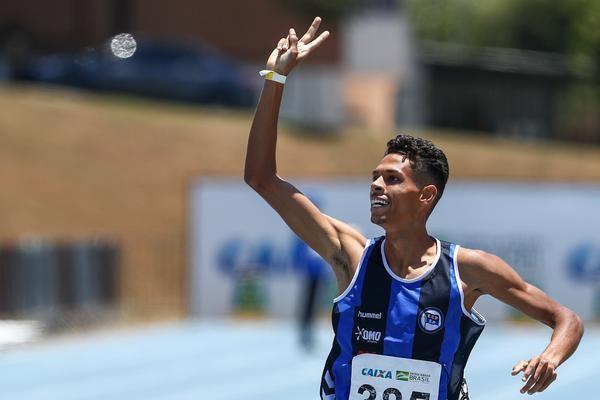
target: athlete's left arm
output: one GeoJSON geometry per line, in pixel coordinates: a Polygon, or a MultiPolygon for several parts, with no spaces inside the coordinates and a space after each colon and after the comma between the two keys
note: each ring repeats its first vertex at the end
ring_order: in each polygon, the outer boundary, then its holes
{"type": "Polygon", "coordinates": [[[545,324],[554,330],[549,344],[541,354],[530,359],[519,363],[512,369],[512,376],[524,371],[523,381],[527,381],[520,392],[531,394],[545,390],[556,378],[556,368],[573,354],[577,347],[583,334],[583,323],[579,316],[571,310],[558,303],[538,288],[524,281],[515,270],[499,257],[482,251],[466,249],[461,249],[458,259],[461,272],[461,277],[468,289],[465,293],[466,301],[471,298],[471,306],[480,294],[489,294],[501,301],[512,306],[531,317],[545,324]]]}

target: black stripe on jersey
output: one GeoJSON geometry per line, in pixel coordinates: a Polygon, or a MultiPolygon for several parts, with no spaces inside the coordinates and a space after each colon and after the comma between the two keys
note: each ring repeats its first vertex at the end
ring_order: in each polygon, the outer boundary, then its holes
{"type": "MultiPolygon", "coordinates": [[[[333,365],[334,361],[338,358],[341,352],[341,349],[338,342],[336,337],[334,337],[333,340],[332,348],[328,356],[323,370],[319,395],[319,399],[322,391],[326,395],[330,395],[335,394],[335,384],[331,388],[325,378],[327,372],[333,381],[335,378],[333,372],[333,365]]],[[[339,322],[339,318],[338,303],[334,303],[334,306],[332,312],[332,324],[335,333],[339,322]]]]}
{"type": "Polygon", "coordinates": [[[381,246],[384,238],[380,238],[375,244],[369,260],[366,266],[367,268],[363,283],[361,295],[361,305],[355,309],[354,322],[354,329],[352,335],[353,355],[364,353],[370,353],[383,354],[383,346],[386,329],[387,319],[387,314],[390,298],[392,278],[384,267],[381,255],[381,246]],[[374,314],[380,316],[380,318],[374,318],[374,314]]]}
{"type": "Polygon", "coordinates": [[[461,320],[461,329],[462,335],[454,358],[451,375],[448,384],[447,400],[459,400],[460,390],[464,374],[464,370],[466,363],[475,343],[481,334],[485,326],[474,323],[470,318],[463,314],[461,320]]]}
{"type": "Polygon", "coordinates": [[[421,286],[413,346],[413,353],[412,357],[415,359],[438,362],[444,337],[445,329],[444,327],[434,332],[427,332],[421,328],[420,320],[423,310],[432,307],[441,312],[445,323],[450,295],[451,287],[449,273],[449,264],[448,260],[449,244],[444,242],[440,242],[442,248],[440,257],[432,272],[424,279],[421,286]]]}

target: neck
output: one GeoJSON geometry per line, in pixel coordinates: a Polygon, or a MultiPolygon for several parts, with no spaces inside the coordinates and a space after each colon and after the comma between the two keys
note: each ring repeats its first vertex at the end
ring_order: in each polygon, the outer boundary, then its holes
{"type": "Polygon", "coordinates": [[[436,242],[428,233],[424,225],[419,229],[412,228],[410,231],[386,231],[386,239],[384,249],[390,267],[395,273],[401,277],[407,277],[416,270],[427,267],[432,262],[436,255],[436,242]]]}

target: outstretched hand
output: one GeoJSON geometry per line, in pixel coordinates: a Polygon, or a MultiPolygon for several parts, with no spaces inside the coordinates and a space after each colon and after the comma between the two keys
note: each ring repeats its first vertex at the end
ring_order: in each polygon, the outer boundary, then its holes
{"type": "Polygon", "coordinates": [[[512,370],[511,375],[515,376],[522,372],[524,373],[522,379],[525,384],[520,391],[524,394],[526,393],[531,394],[544,391],[557,377],[556,368],[556,364],[540,356],[538,356],[528,361],[522,361],[515,365],[512,370]]]}
{"type": "Polygon", "coordinates": [[[329,35],[328,31],[322,32],[319,36],[315,38],[318,29],[321,22],[321,17],[316,17],[307,31],[299,41],[294,29],[290,28],[287,37],[280,39],[276,47],[272,52],[267,61],[267,69],[272,70],[282,75],[288,75],[294,67],[325,41],[329,35]]]}

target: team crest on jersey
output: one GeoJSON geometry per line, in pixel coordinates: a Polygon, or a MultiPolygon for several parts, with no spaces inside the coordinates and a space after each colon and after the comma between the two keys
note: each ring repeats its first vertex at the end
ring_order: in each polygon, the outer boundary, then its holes
{"type": "Polygon", "coordinates": [[[421,311],[418,318],[419,327],[426,333],[434,333],[440,330],[443,326],[444,318],[442,312],[438,309],[433,307],[429,307],[421,311]]]}

